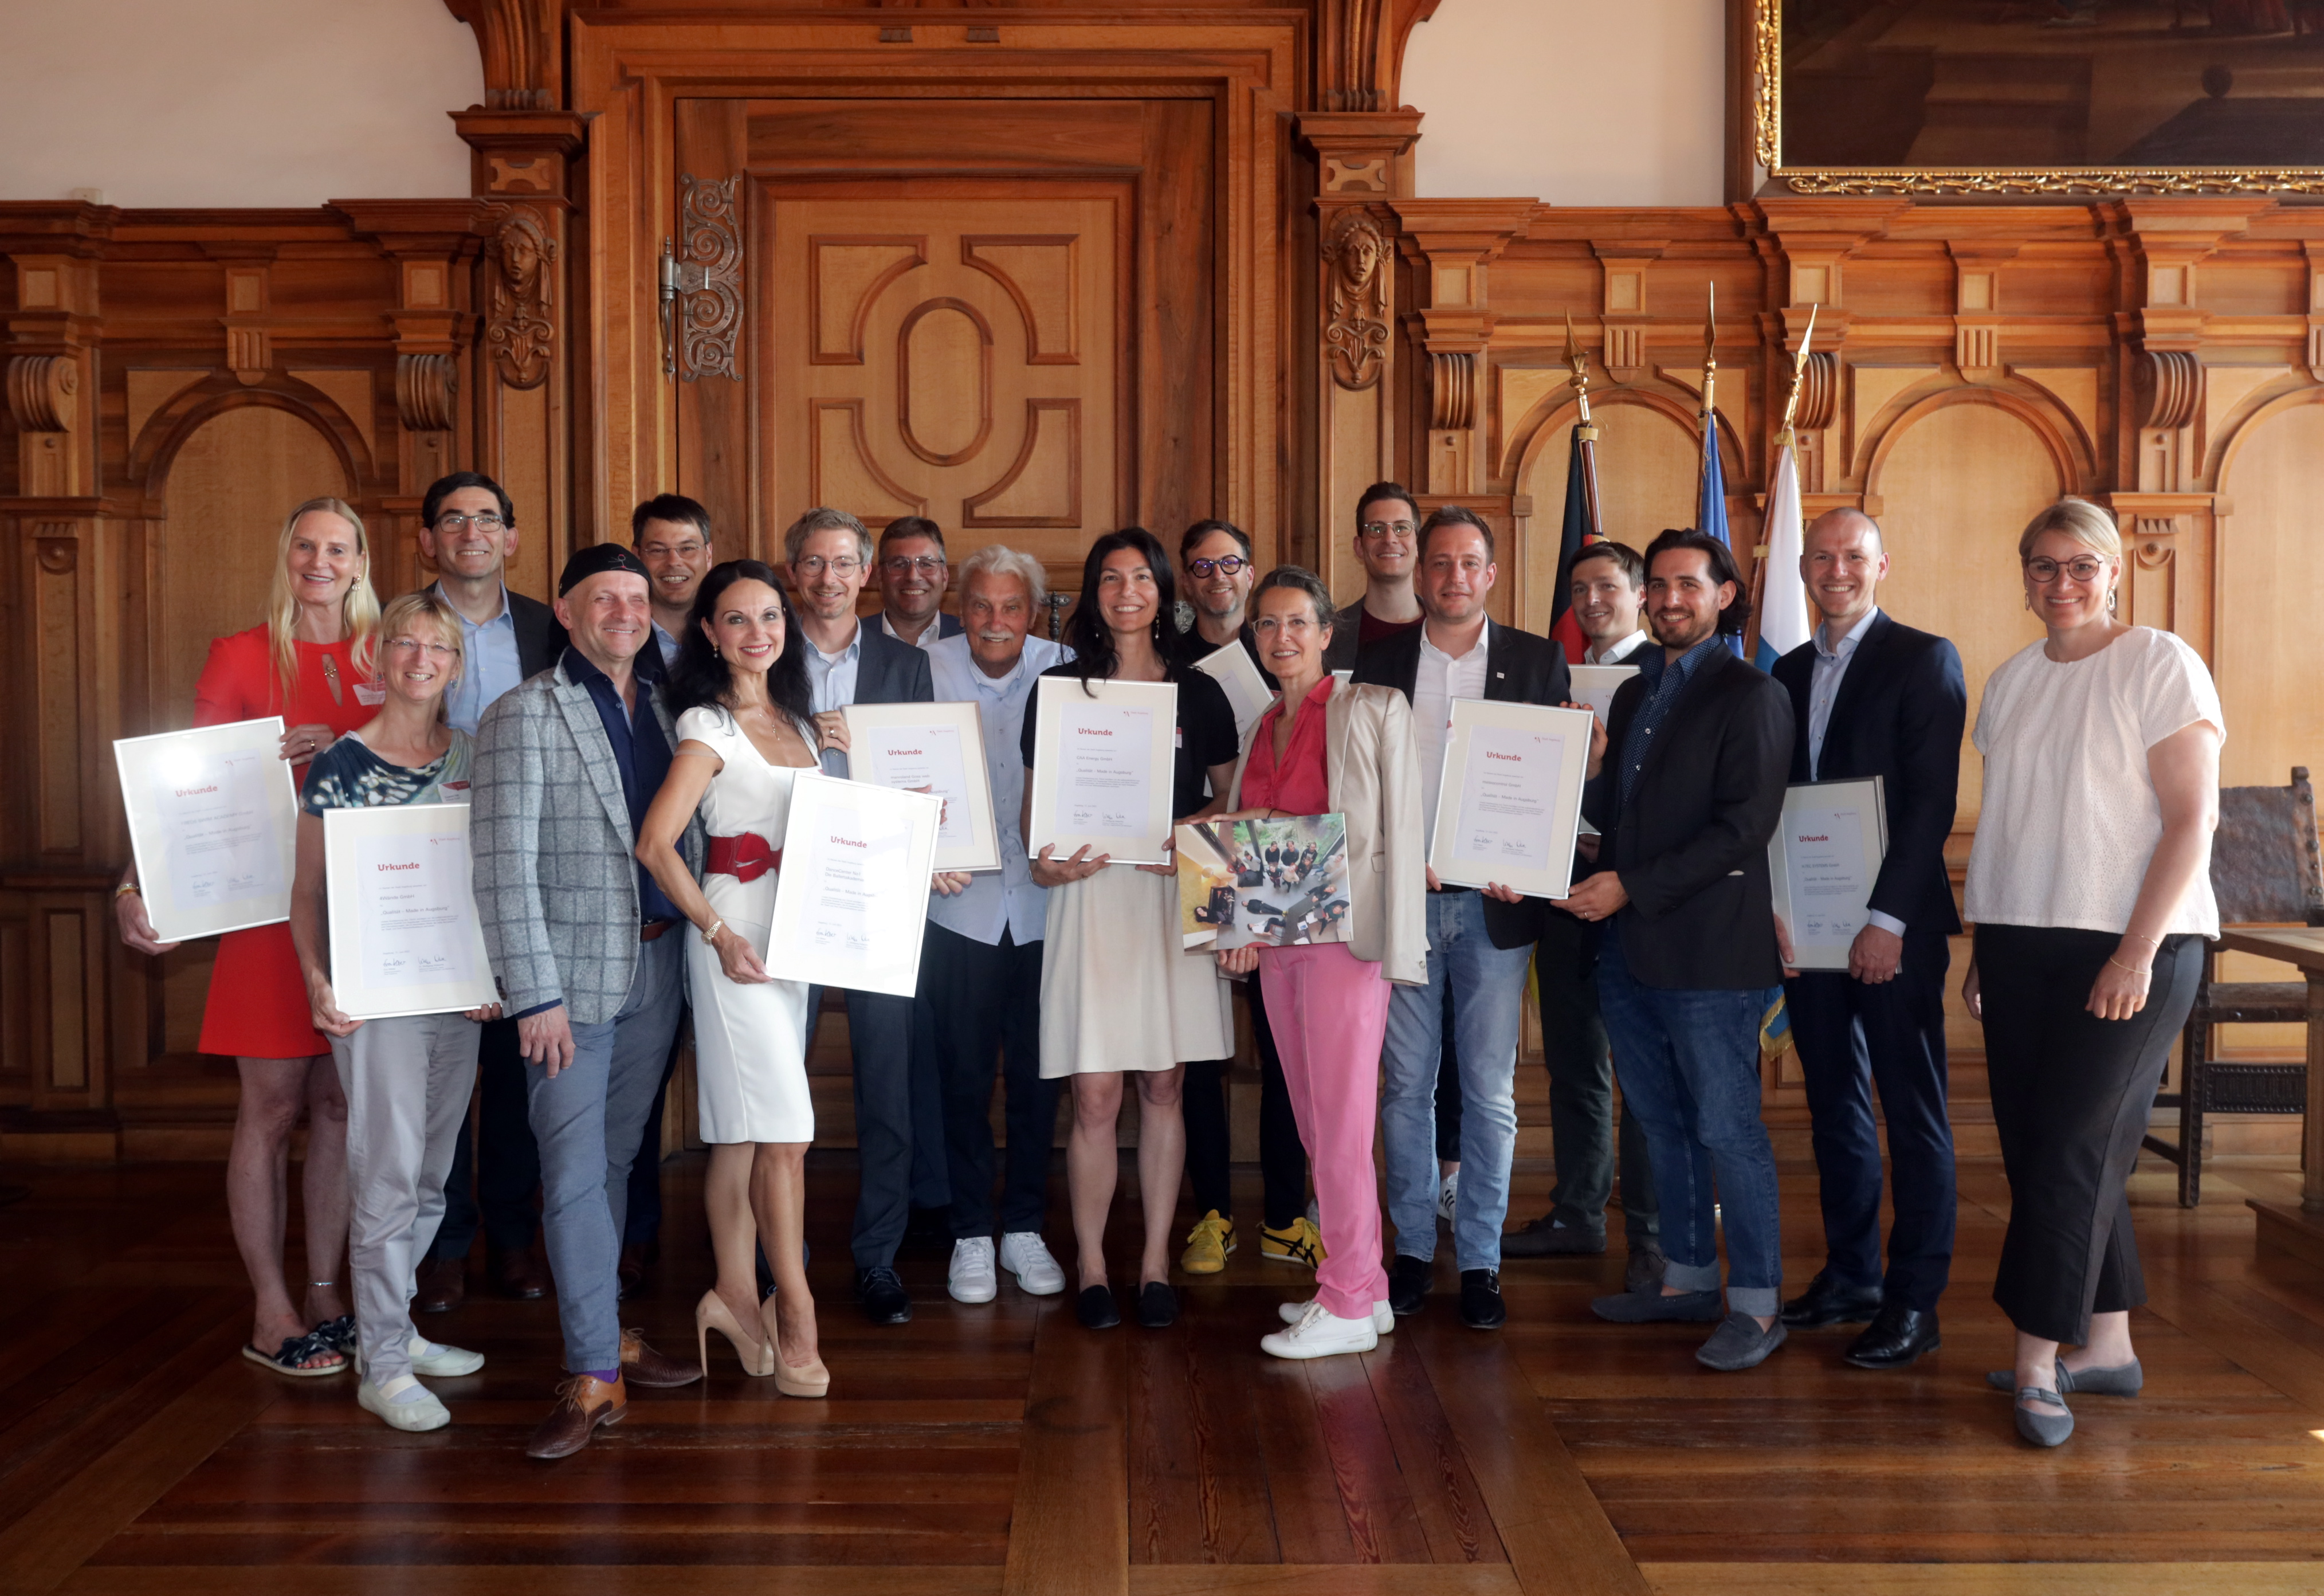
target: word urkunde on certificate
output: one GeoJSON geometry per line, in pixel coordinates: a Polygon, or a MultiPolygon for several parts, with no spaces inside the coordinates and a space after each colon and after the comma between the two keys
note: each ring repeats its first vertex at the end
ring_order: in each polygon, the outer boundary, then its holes
{"type": "Polygon", "coordinates": [[[280,760],[256,750],[204,751],[153,772],[155,811],[173,844],[161,858],[175,903],[220,906],[280,895],[286,884],[281,874],[281,850],[270,802],[269,778],[280,785],[280,760]]]}
{"type": "Polygon", "coordinates": [[[362,836],[355,850],[361,890],[357,918],[363,984],[379,990],[469,982],[473,977],[474,914],[466,835],[462,829],[437,833],[362,836]]]}
{"type": "Polygon", "coordinates": [[[966,763],[958,730],[945,725],[918,725],[879,731],[879,766],[884,785],[937,797],[945,802],[938,835],[939,847],[946,849],[970,846],[974,840],[966,763]]]}
{"type": "Polygon", "coordinates": [[[1794,940],[1810,946],[1849,943],[1865,923],[1872,881],[1866,872],[1862,810],[1856,808],[1798,807],[1785,813],[1784,856],[1788,868],[1794,940]]]}
{"type": "Polygon", "coordinates": [[[1458,853],[1463,860],[1493,862],[1529,870],[1547,869],[1552,832],[1551,804],[1557,795],[1566,742],[1562,734],[1531,732],[1515,726],[1486,724],[1474,728],[1468,741],[1467,767],[1462,779],[1458,853]]]}

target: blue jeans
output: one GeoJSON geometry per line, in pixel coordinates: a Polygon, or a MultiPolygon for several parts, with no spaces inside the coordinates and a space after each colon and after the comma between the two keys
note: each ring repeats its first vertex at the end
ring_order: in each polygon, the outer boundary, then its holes
{"type": "Polygon", "coordinates": [[[617,1272],[630,1174],[684,1007],[683,937],[690,932],[683,922],[651,943],[642,944],[625,1004],[612,1021],[571,1026],[575,1057],[553,1080],[540,1065],[526,1064],[530,1120],[540,1151],[543,1195],[543,1229],[558,1296],[567,1371],[603,1370],[619,1366],[621,1336],[617,1272]]]}
{"type": "Polygon", "coordinates": [[[1382,1064],[1384,1133],[1389,1210],[1398,1254],[1430,1260],[1435,1249],[1438,1180],[1435,1107],[1447,985],[1451,989],[1462,1098],[1461,1178],[1453,1228],[1458,1268],[1499,1269],[1516,1131],[1514,1072],[1530,944],[1508,950],[1494,946],[1485,929],[1481,893],[1448,890],[1427,898],[1427,986],[1396,985],[1390,999],[1382,1064]]]}
{"type": "Polygon", "coordinates": [[[1716,1290],[1720,1284],[1717,1248],[1718,1216],[1724,1215],[1729,1257],[1729,1311],[1769,1317],[1780,1311],[1782,1268],[1777,1179],[1770,1140],[1761,1119],[1758,1029],[1768,1000],[1764,990],[1662,990],[1641,985],[1628,971],[1618,925],[1609,925],[1601,940],[1597,976],[1601,1008],[1626,1109],[1645,1129],[1658,1199],[1666,1285],[1686,1291],[1716,1290]]]}

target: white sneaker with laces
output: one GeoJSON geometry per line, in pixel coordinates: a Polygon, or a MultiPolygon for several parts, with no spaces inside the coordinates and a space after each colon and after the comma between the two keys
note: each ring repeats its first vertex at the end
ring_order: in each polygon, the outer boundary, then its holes
{"type": "Polygon", "coordinates": [[[994,1267],[994,1244],[988,1236],[956,1240],[949,1268],[948,1290],[954,1299],[965,1304],[981,1304],[991,1302],[997,1294],[997,1278],[994,1267]]]}
{"type": "Polygon", "coordinates": [[[1001,1267],[1015,1275],[1019,1287],[1029,1295],[1048,1296],[1063,1292],[1066,1284],[1065,1273],[1038,1232],[1006,1232],[1001,1240],[1000,1255],[1001,1267]]]}
{"type": "MultiPolygon", "coordinates": [[[[1371,1320],[1376,1333],[1384,1335],[1392,1332],[1395,1326],[1394,1315],[1388,1299],[1378,1299],[1373,1305],[1371,1320]]],[[[1306,1301],[1280,1303],[1278,1309],[1281,1319],[1286,1324],[1296,1324],[1312,1302],[1306,1301]]]]}
{"type": "Polygon", "coordinates": [[[1279,1358],[1301,1360],[1370,1351],[1377,1347],[1379,1339],[1371,1318],[1344,1319],[1332,1315],[1319,1301],[1306,1304],[1297,1323],[1286,1330],[1261,1337],[1260,1350],[1279,1358]]]}
{"type": "Polygon", "coordinates": [[[444,1405],[409,1374],[392,1379],[385,1388],[376,1387],[366,1378],[357,1385],[356,1396],[359,1405],[400,1432],[427,1432],[447,1425],[450,1416],[444,1405]]]}
{"type": "Polygon", "coordinates": [[[1452,1225],[1456,1219],[1460,1173],[1460,1169],[1456,1168],[1442,1177],[1437,1204],[1437,1215],[1444,1225],[1452,1225]]]}

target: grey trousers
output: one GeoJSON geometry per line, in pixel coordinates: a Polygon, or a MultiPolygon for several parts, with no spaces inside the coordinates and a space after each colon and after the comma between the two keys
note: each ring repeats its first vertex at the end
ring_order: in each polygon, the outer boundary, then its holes
{"type": "Polygon", "coordinates": [[[366,1378],[377,1387],[410,1373],[409,1345],[415,1330],[410,1314],[417,1265],[431,1243],[445,1213],[445,1186],[476,1076],[480,1026],[456,1013],[371,1019],[346,1038],[332,1038],[332,1054],[347,1106],[347,1173],[350,1195],[349,1252],[355,1310],[366,1378]]]}
{"type": "Polygon", "coordinates": [[[574,1060],[551,1080],[541,1065],[527,1063],[529,1117],[540,1151],[543,1195],[543,1231],[558,1296],[567,1371],[606,1370],[619,1366],[621,1336],[617,1272],[630,1174],[684,1007],[683,938],[689,931],[684,924],[642,946],[625,1004],[612,1021],[573,1026],[574,1060]]]}

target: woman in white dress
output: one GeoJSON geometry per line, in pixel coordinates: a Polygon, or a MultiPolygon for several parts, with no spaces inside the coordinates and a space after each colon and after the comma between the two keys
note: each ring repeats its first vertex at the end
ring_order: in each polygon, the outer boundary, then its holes
{"type": "Polygon", "coordinates": [[[804,1156],[814,1130],[805,1065],[807,985],[770,977],[763,964],[794,777],[817,765],[803,641],[771,568],[755,560],[723,562],[705,577],[666,689],[679,741],[669,775],[646,816],[636,854],[697,933],[687,950],[702,1138],[713,1149],[705,1192],[718,1278],[696,1306],[698,1355],[714,1328],[731,1341],[748,1374],[772,1375],[785,1395],[823,1397],[829,1379],[818,1355],[814,1304],[803,1268],[804,1156]],[[707,835],[704,873],[698,884],[676,847],[698,808],[707,835]],[[762,1240],[778,1289],[762,1303],[757,1289],[753,1247],[762,1240]]]}

